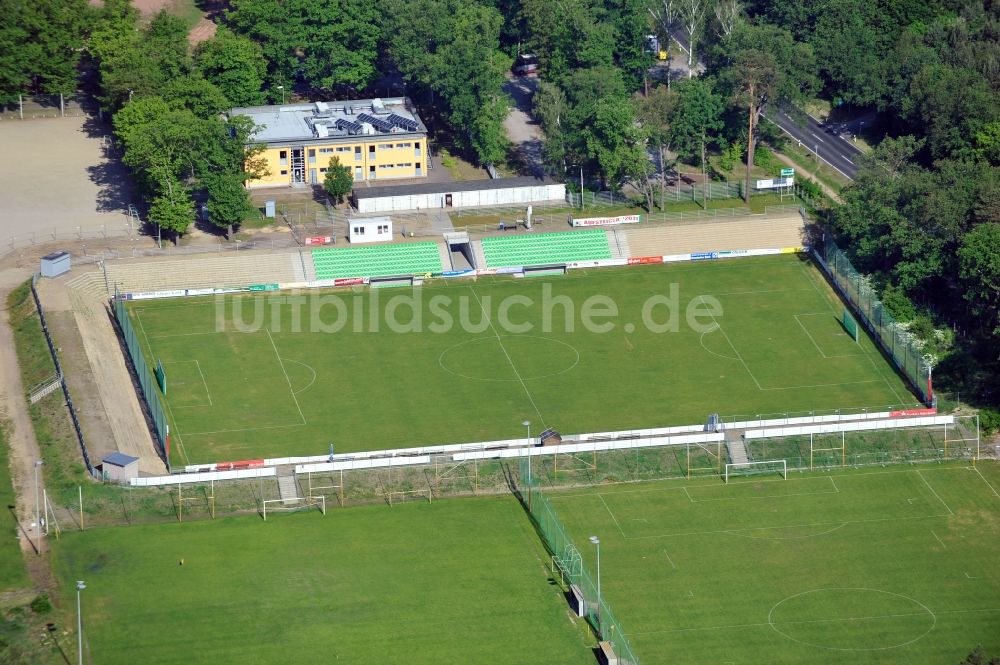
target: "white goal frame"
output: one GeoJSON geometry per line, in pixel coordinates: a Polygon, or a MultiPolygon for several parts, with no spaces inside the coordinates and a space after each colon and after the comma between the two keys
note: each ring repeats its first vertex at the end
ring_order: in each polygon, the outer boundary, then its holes
{"type": "Polygon", "coordinates": [[[784,459],[776,459],[772,460],[753,461],[741,463],[725,463],[724,480],[726,484],[728,484],[730,473],[730,468],[736,470],[743,469],[754,466],[772,465],[776,465],[780,463],[781,467],[780,472],[783,479],[787,479],[787,461],[784,459]]]}
{"type": "Polygon", "coordinates": [[[322,495],[307,497],[294,497],[286,499],[274,499],[261,501],[263,522],[267,520],[267,504],[271,503],[274,504],[279,503],[283,504],[287,501],[304,501],[308,503],[298,505],[272,508],[272,512],[292,512],[310,508],[318,505],[324,517],[326,514],[326,497],[322,495]]]}

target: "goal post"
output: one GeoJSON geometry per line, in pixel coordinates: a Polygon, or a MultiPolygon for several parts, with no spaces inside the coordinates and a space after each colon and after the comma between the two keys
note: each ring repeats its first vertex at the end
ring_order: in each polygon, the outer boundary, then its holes
{"type": "Polygon", "coordinates": [[[282,504],[271,507],[271,512],[295,512],[315,507],[318,507],[324,516],[326,515],[326,497],[321,495],[306,497],[295,497],[284,499],[271,499],[261,501],[262,513],[263,521],[267,521],[268,504],[282,504]],[[291,501],[305,502],[294,505],[286,505],[291,501]]]}
{"type": "Polygon", "coordinates": [[[772,460],[755,461],[739,463],[726,463],[724,474],[724,482],[728,484],[730,476],[745,475],[761,475],[773,473],[779,474],[782,479],[787,479],[787,461],[784,459],[772,460]]]}

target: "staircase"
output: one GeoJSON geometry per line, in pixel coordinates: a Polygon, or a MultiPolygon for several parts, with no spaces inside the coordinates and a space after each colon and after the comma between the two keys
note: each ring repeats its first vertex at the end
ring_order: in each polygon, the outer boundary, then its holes
{"type": "Polygon", "coordinates": [[[294,471],[292,467],[279,467],[277,478],[279,489],[279,494],[283,505],[287,506],[294,505],[299,503],[299,490],[294,471]]]}
{"type": "Polygon", "coordinates": [[[727,435],[725,443],[730,464],[747,464],[750,460],[743,438],[737,434],[732,436],[727,433],[727,435]]]}

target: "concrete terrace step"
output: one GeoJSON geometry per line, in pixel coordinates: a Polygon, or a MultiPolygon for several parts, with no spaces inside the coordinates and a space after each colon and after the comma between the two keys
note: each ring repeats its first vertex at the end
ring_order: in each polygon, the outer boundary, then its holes
{"type": "Polygon", "coordinates": [[[778,217],[757,216],[729,218],[723,220],[683,221],[641,228],[618,230],[619,237],[624,237],[632,257],[655,256],[724,250],[756,249],[801,246],[803,242],[803,222],[801,216],[784,214],[778,217]]]}
{"type": "Polygon", "coordinates": [[[217,287],[244,287],[252,284],[302,281],[303,274],[302,263],[296,252],[271,253],[267,252],[248,251],[241,253],[206,256],[191,256],[175,259],[132,262],[106,262],[108,279],[112,286],[117,284],[120,291],[128,292],[217,287]]]}
{"type": "Polygon", "coordinates": [[[298,486],[294,475],[279,475],[277,477],[279,489],[279,494],[283,505],[293,505],[299,503],[299,497],[298,486]]]}

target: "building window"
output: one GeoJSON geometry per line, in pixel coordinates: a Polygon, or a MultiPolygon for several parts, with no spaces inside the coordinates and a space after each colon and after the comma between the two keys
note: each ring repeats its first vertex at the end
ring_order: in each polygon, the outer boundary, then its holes
{"type": "Polygon", "coordinates": [[[280,175],[286,176],[287,174],[288,176],[288,170],[286,169],[284,169],[280,171],[280,175]]]}
{"type": "Polygon", "coordinates": [[[364,227],[362,226],[356,226],[358,227],[354,227],[354,234],[357,235],[364,235],[364,227]]]}
{"type": "Polygon", "coordinates": [[[389,229],[389,225],[379,225],[378,228],[378,233],[381,234],[388,233],[389,229]]]}
{"type": "Polygon", "coordinates": [[[308,151],[309,163],[314,164],[316,163],[316,150],[314,149],[309,149],[308,151]]]}
{"type": "Polygon", "coordinates": [[[393,144],[389,143],[390,144],[380,144],[378,145],[378,149],[382,150],[391,149],[393,148],[393,144]]]}
{"type": "Polygon", "coordinates": [[[416,157],[420,157],[421,155],[421,146],[420,142],[415,142],[414,145],[414,156],[416,157]]]}
{"type": "Polygon", "coordinates": [[[355,146],[355,161],[361,161],[362,159],[362,150],[360,146],[355,146]]]}
{"type": "Polygon", "coordinates": [[[406,143],[400,143],[396,144],[397,149],[398,148],[408,148],[412,146],[413,145],[409,142],[404,142],[406,143]]]}
{"type": "MultiPolygon", "coordinates": [[[[336,148],[336,152],[341,153],[346,153],[351,152],[351,147],[349,146],[341,146],[336,148]]],[[[332,149],[328,149],[328,151],[332,151],[332,149]]]]}
{"type": "Polygon", "coordinates": [[[321,167],[319,170],[320,173],[326,173],[328,169],[325,167],[321,167]]]}
{"type": "MultiPolygon", "coordinates": [[[[319,151],[320,154],[329,154],[334,152],[334,148],[320,148],[319,151]]],[[[337,148],[337,151],[341,151],[341,148],[337,148]]]]}
{"type": "Polygon", "coordinates": [[[281,166],[286,166],[288,163],[288,154],[286,150],[279,151],[279,161],[281,166]]]}
{"type": "Polygon", "coordinates": [[[359,181],[363,179],[363,175],[362,168],[360,167],[355,167],[354,176],[354,180],[359,181]]]}

